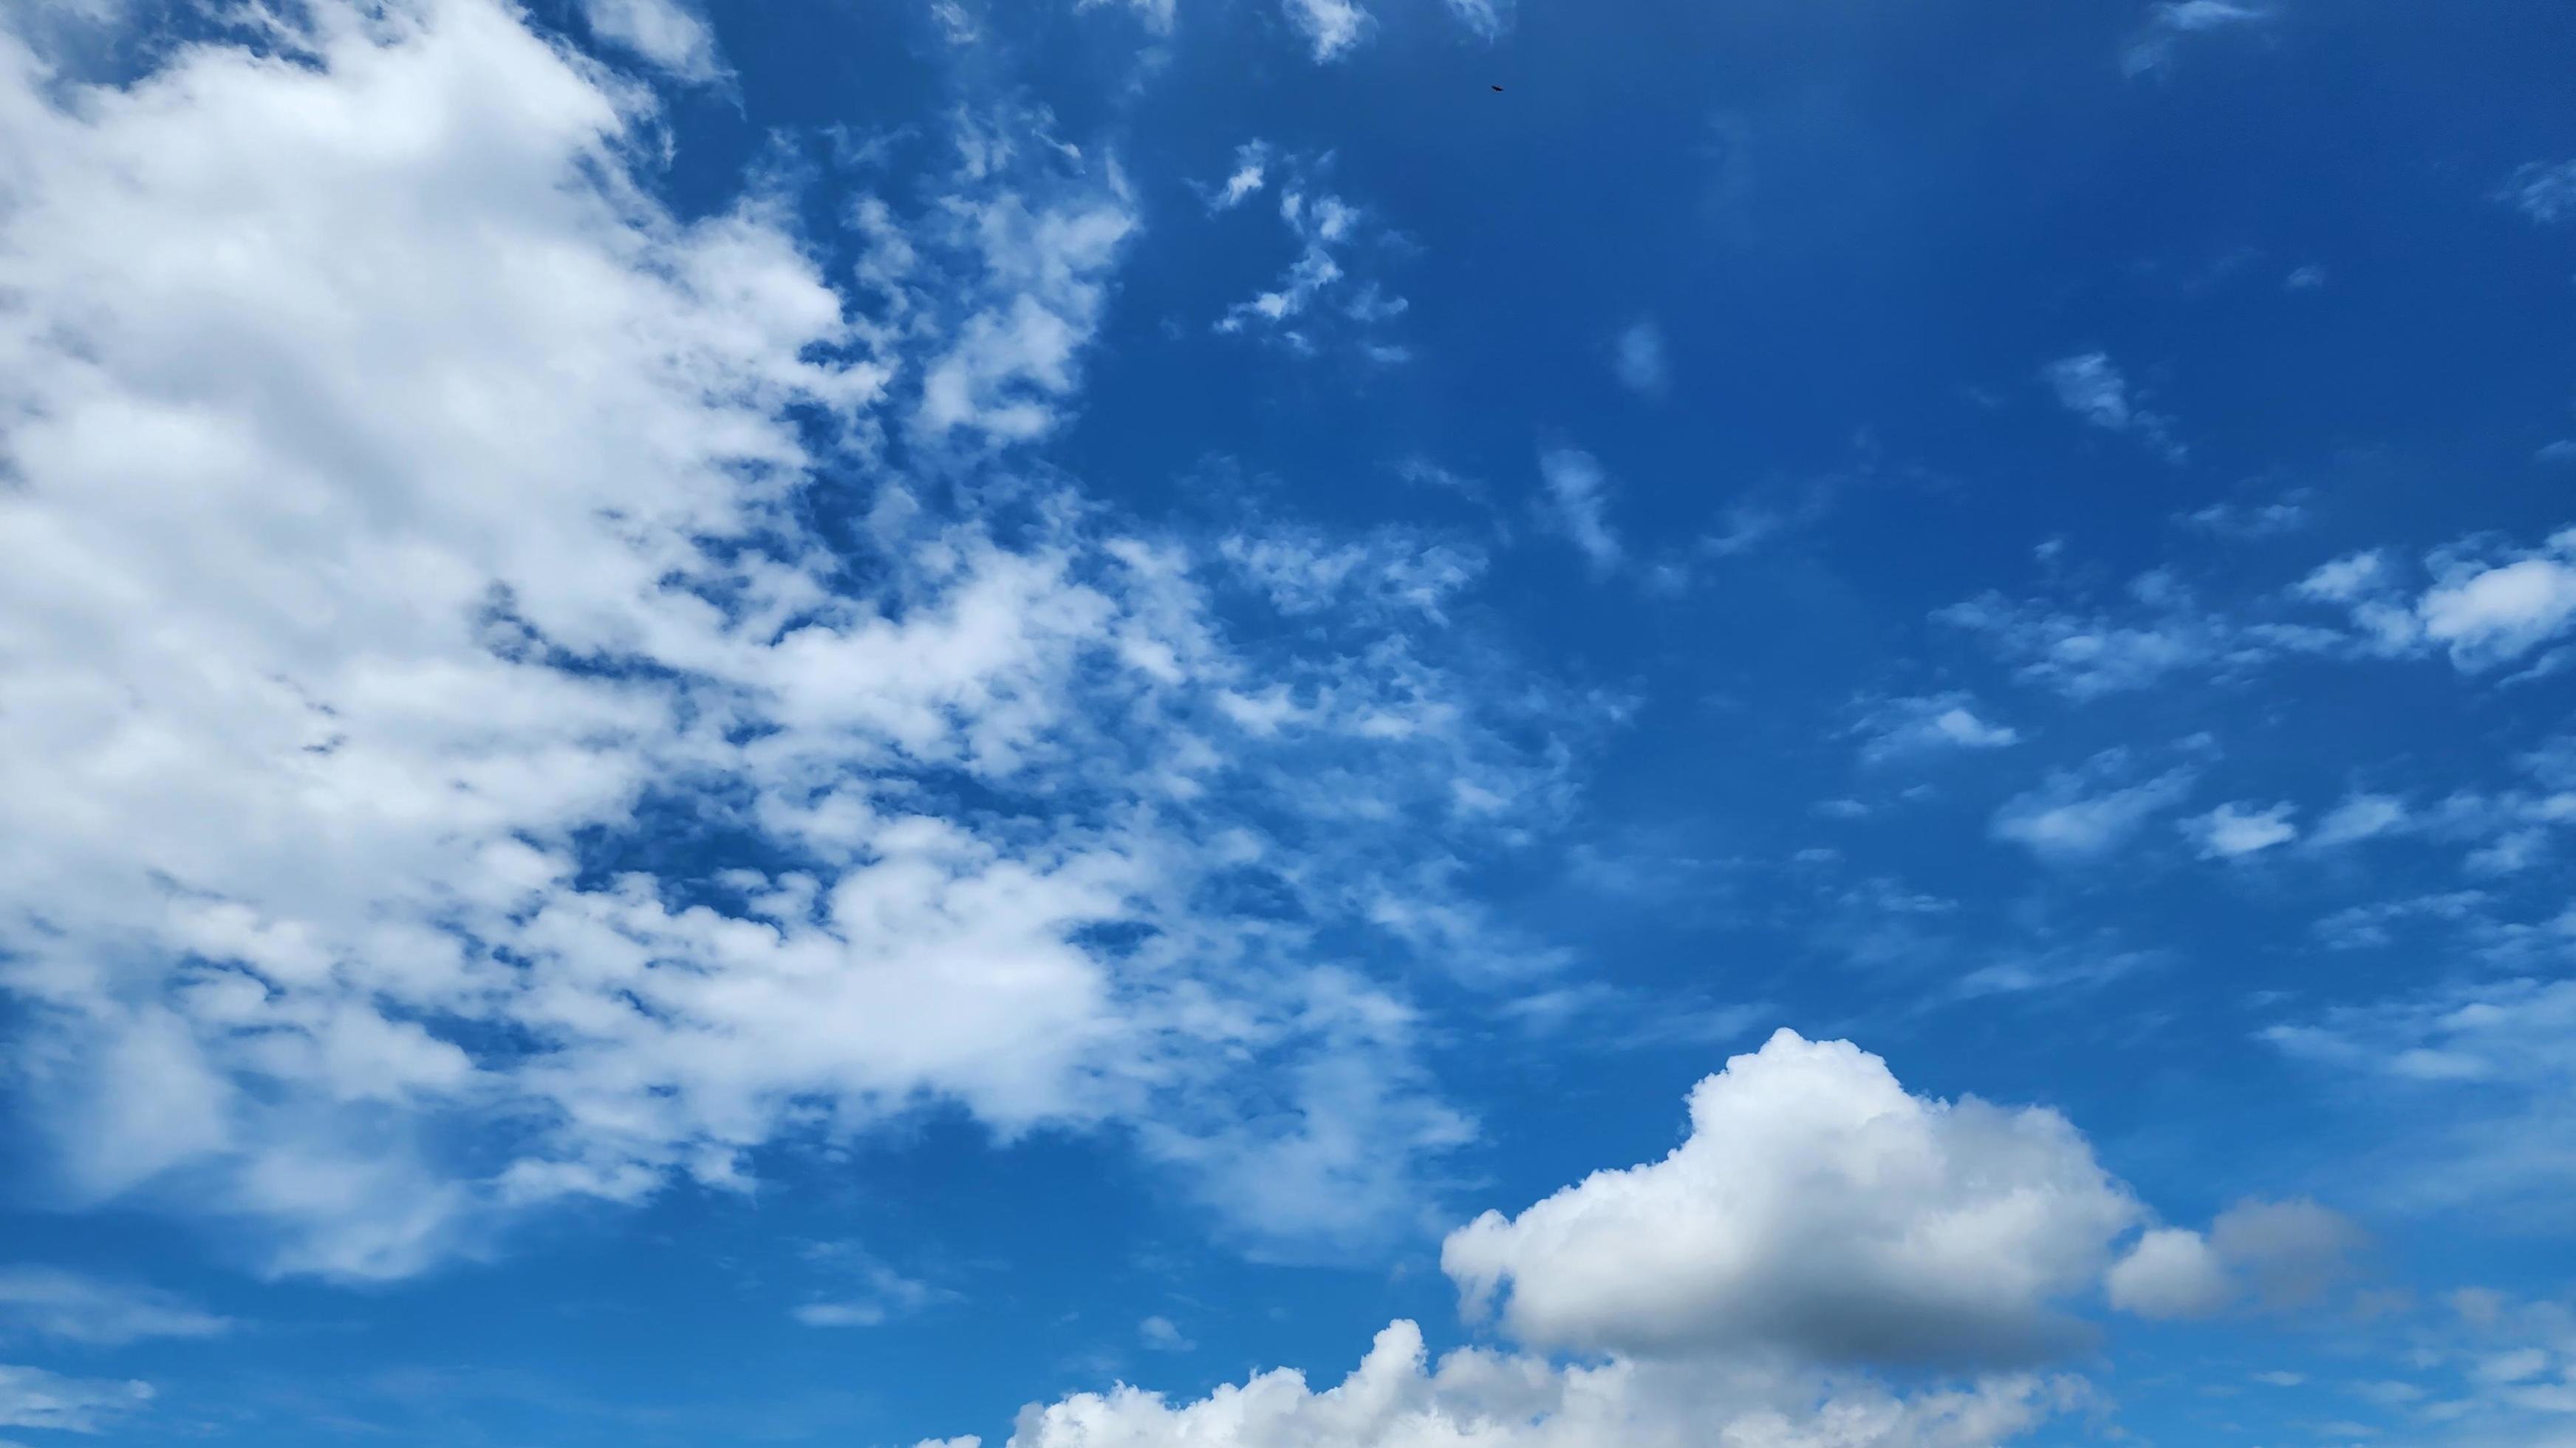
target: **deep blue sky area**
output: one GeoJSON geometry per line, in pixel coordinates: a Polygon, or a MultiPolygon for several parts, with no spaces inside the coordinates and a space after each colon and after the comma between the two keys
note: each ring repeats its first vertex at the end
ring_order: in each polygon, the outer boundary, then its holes
{"type": "Polygon", "coordinates": [[[0,1448],[106,1443],[1124,1448],[1974,1448],[1986,1444],[2576,1444],[2576,838],[2576,8],[2543,0],[1640,0],[297,0],[33,0],[0,16],[0,847],[0,1448]]]}

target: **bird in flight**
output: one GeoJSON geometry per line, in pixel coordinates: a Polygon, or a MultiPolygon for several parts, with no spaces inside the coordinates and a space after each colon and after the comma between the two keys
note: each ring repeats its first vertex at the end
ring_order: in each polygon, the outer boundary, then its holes
{"type": "Polygon", "coordinates": [[[1498,93],[1503,91],[1504,87],[1498,84],[1490,86],[1493,91],[1498,93]]]}

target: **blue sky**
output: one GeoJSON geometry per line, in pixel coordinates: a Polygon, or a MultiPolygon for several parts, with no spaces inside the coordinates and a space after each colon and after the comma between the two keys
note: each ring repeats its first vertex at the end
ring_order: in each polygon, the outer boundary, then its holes
{"type": "Polygon", "coordinates": [[[2567,869],[2576,819],[2576,122],[2564,5],[1812,0],[1581,7],[1534,0],[539,0],[32,0],[0,36],[0,1443],[1146,1448],[2576,1443],[2576,989],[2567,869]]]}

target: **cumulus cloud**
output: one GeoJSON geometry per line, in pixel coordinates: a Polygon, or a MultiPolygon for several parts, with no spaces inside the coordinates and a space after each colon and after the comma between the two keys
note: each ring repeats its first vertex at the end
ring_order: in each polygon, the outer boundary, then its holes
{"type": "Polygon", "coordinates": [[[1809,1042],[1786,1030],[1693,1089],[1690,1137],[1662,1162],[1598,1173],[1511,1218],[1490,1211],[1446,1240],[1441,1260],[1474,1311],[1497,1303],[1504,1328],[1529,1346],[1649,1356],[1776,1349],[1813,1362],[2025,1363],[2057,1352],[2082,1335],[2057,1305],[2097,1281],[2114,1239],[2137,1219],[2137,1203],[2100,1168],[2076,1129],[2052,1111],[1910,1096],[1879,1059],[1843,1042],[1809,1042]]]}
{"type": "MultiPolygon", "coordinates": [[[[1559,1366],[1537,1358],[1466,1348],[1430,1363],[1417,1325],[1401,1320],[1382,1331],[1357,1369],[1337,1385],[1316,1391],[1296,1371],[1278,1370],[1218,1388],[1204,1399],[1180,1404],[1130,1386],[1025,1408],[1008,1441],[1011,1448],[1302,1448],[1598,1448],[1702,1448],[1713,1443],[1765,1448],[1987,1448],[2090,1402],[2084,1386],[2070,1379],[2013,1373],[1903,1396],[1875,1383],[1759,1368],[1711,1369],[1617,1360],[1601,1366],[1559,1366]]],[[[923,1444],[920,1448],[979,1448],[980,1439],[966,1438],[923,1444]]]]}
{"type": "Polygon", "coordinates": [[[2010,726],[1995,723],[1978,714],[1979,702],[1966,693],[1951,693],[1891,700],[1870,709],[1856,731],[1863,736],[1862,757],[1868,762],[1882,762],[1910,755],[1955,750],[1989,750],[2018,744],[2021,735],[2010,726]]]}
{"type": "Polygon", "coordinates": [[[2447,650],[2454,664],[2466,670],[2484,669],[2511,660],[2560,635],[2576,617],[2576,528],[2552,535],[2542,549],[2501,556],[2437,556],[2435,584],[2424,593],[2416,608],[2424,635],[2432,643],[2447,650]]]}
{"type": "Polygon", "coordinates": [[[2188,793],[2195,777],[2188,769],[2176,769],[2131,785],[2111,785],[2127,768],[2126,756],[2114,751],[2098,756],[2081,770],[2056,772],[2044,785],[2004,803],[1991,823],[1994,837],[2025,847],[2045,860],[2076,863],[2105,857],[2133,838],[2149,819],[2179,803],[2188,793]]]}
{"type": "MultiPolygon", "coordinates": [[[[1125,533],[1076,495],[1005,485],[955,511],[933,508],[890,460],[958,472],[1057,425],[1135,218],[1113,164],[1058,141],[1040,114],[966,117],[924,197],[854,205],[860,299],[828,286],[784,199],[761,192],[691,223],[664,212],[629,169],[652,102],[490,0],[323,1],[281,39],[304,58],[287,66],[224,42],[181,46],[133,81],[88,87],[1,40],[0,262],[1,552],[0,980],[13,1002],[12,1096],[53,1142],[48,1183],[74,1204],[125,1199],[239,1227],[270,1270],[383,1278],[487,1245],[515,1214],[571,1198],[635,1201],[680,1176],[732,1190],[776,1134],[846,1136],[940,1098],[1000,1129],[1143,1120],[1145,1149],[1183,1175],[1294,1168],[1295,1198],[1200,1184],[1207,1202],[1259,1204],[1261,1237],[1353,1239],[1415,1219],[1423,1164],[1464,1130],[1420,1072],[1401,996],[1364,978],[1315,974],[1306,932],[1367,917],[1392,869],[1432,838],[1458,853],[1559,807],[1562,764],[1508,742],[1420,630],[1312,602],[1293,629],[1210,596],[1268,597],[1212,546],[1125,533]],[[627,849],[641,831],[699,830],[719,844],[658,869],[627,849]],[[827,543],[802,520],[821,486],[860,509],[847,539],[827,543]],[[1255,730],[1223,700],[1293,704],[1255,730]],[[1288,900],[1273,913],[1201,910],[1208,899],[1288,900]]],[[[1309,598],[1360,597],[1360,584],[1311,576],[1309,598]]]]}
{"type": "Polygon", "coordinates": [[[2231,802],[2180,823],[2182,830],[2198,844],[2204,857],[2216,859],[2238,859],[2288,843],[2298,837],[2298,828],[2290,822],[2296,808],[2287,803],[2258,808],[2231,802]]]}
{"type": "Polygon", "coordinates": [[[219,1335],[232,1329],[232,1321],[204,1311],[171,1294],[132,1285],[103,1281],[56,1269],[24,1266],[0,1268],[0,1336],[29,1335],[93,1345],[112,1346],[150,1338],[199,1338],[219,1335]]]}
{"type": "Polygon", "coordinates": [[[1607,475],[1593,455],[1573,448],[1556,448],[1541,454],[1540,470],[1545,492],[1543,503],[1549,521],[1583,555],[1596,576],[1613,572],[1624,562],[1625,550],[1606,517],[1609,486],[1607,475]]]}
{"type": "Polygon", "coordinates": [[[2362,1245],[2364,1235],[2347,1218],[2314,1202],[2246,1200],[2219,1214],[2206,1234],[2182,1228],[2159,1228],[2145,1232],[2106,1276],[2107,1295],[2112,1305],[2147,1318],[2205,1318],[2250,1298],[2256,1307],[2278,1311],[2307,1305],[2348,1273],[2350,1254],[2362,1245]]]}
{"type": "Polygon", "coordinates": [[[1614,346],[1613,367],[1618,380],[1630,390],[1647,397],[1660,397],[1668,385],[1669,371],[1662,331],[1652,320],[1641,320],[1621,332],[1614,346]]]}
{"type": "Polygon", "coordinates": [[[596,36],[683,80],[702,83],[717,80],[725,73],[713,33],[704,18],[675,0],[582,0],[583,12],[596,36]]]}

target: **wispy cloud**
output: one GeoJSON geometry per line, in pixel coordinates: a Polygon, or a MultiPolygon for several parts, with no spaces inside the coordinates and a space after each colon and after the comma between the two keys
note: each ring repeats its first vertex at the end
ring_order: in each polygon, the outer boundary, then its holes
{"type": "Polygon", "coordinates": [[[1625,550],[1607,517],[1610,483],[1605,471],[1591,454],[1573,448],[1554,448],[1540,456],[1544,512],[1551,525],[1581,552],[1595,576],[1604,576],[1618,569],[1625,560],[1625,550]]]}
{"type": "Polygon", "coordinates": [[[28,1335],[107,1347],[150,1338],[195,1338],[221,1335],[235,1326],[229,1319],[204,1311],[174,1295],[152,1289],[91,1278],[52,1268],[24,1266],[0,1268],[0,1337],[28,1335]]]}
{"type": "Polygon", "coordinates": [[[1623,385],[1642,396],[1659,399],[1668,387],[1669,375],[1664,338],[1660,327],[1651,320],[1640,320],[1622,331],[1615,342],[1613,352],[1614,372],[1623,385]]]}
{"type": "Polygon", "coordinates": [[[2043,368],[2043,379],[2062,406],[2093,426],[2111,432],[2133,434],[2171,462],[2181,462],[2187,451],[2173,435],[2171,419],[2138,406],[2127,379],[2106,353],[2095,351],[2063,357],[2043,368]]]}

